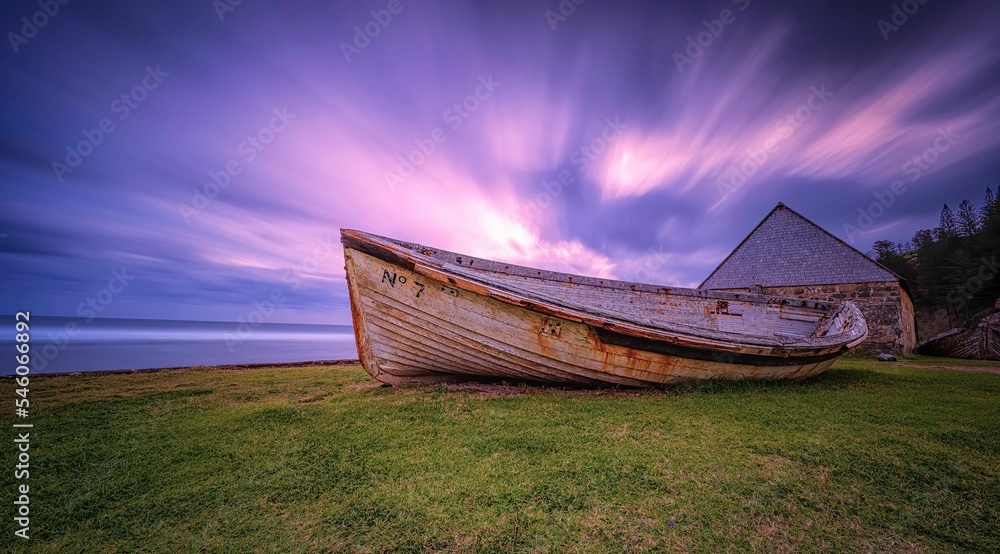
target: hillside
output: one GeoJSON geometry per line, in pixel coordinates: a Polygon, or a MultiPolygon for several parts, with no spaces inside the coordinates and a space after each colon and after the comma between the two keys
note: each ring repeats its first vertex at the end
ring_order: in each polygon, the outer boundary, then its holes
{"type": "Polygon", "coordinates": [[[960,326],[985,310],[992,309],[1000,295],[1000,213],[993,190],[987,187],[982,205],[978,207],[968,200],[961,201],[957,213],[946,204],[942,209],[937,228],[916,230],[911,241],[901,244],[883,240],[876,241],[869,255],[907,280],[914,297],[919,340],[925,339],[947,329],[960,326]]]}

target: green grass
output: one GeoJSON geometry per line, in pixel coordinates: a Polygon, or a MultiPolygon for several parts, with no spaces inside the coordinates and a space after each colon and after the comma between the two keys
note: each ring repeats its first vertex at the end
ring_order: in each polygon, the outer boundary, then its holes
{"type": "MultiPolygon", "coordinates": [[[[100,552],[529,551],[533,552],[706,551],[1000,551],[1000,375],[912,368],[847,358],[824,375],[804,383],[719,385],[657,392],[584,392],[511,386],[504,395],[438,387],[380,388],[358,367],[339,367],[227,370],[180,370],[143,373],[35,377],[32,382],[31,541],[13,538],[13,447],[7,446],[1,488],[6,508],[0,549],[57,552],[100,552]]],[[[906,359],[907,363],[954,365],[954,360],[906,359]]],[[[10,398],[14,383],[4,380],[10,398]]]]}

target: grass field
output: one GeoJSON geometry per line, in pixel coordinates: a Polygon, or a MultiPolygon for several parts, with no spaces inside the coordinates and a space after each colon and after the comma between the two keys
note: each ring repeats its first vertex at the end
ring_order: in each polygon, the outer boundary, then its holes
{"type": "MultiPolygon", "coordinates": [[[[379,387],[357,366],[225,370],[199,369],[136,373],[34,377],[32,383],[31,540],[13,537],[14,446],[7,444],[2,482],[5,527],[0,551],[103,552],[527,551],[531,552],[708,551],[1000,551],[1000,375],[916,368],[847,358],[824,375],[804,383],[725,385],[657,392],[579,391],[511,386],[486,389],[425,387],[397,390],[379,387]]],[[[909,359],[907,363],[955,365],[953,360],[909,359]]],[[[4,380],[10,398],[14,383],[4,380]]]]}

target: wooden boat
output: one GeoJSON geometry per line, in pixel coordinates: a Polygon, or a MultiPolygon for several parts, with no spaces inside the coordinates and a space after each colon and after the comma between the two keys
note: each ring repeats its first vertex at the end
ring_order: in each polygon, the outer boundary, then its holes
{"type": "Polygon", "coordinates": [[[967,323],[965,327],[951,329],[930,338],[918,345],[915,351],[919,354],[930,356],[985,360],[1000,360],[1000,311],[991,310],[990,314],[967,323]]]}
{"type": "Polygon", "coordinates": [[[834,304],[814,300],[659,286],[570,275],[497,262],[351,230],[341,230],[357,349],[364,367],[377,380],[391,384],[500,379],[591,386],[654,386],[695,380],[800,379],[822,373],[840,356],[865,339],[868,327],[860,310],[850,302],[834,304]]]}

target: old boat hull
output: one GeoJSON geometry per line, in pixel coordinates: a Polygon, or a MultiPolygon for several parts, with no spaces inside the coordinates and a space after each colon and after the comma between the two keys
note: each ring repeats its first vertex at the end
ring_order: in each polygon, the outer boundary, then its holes
{"type": "Polygon", "coordinates": [[[952,329],[930,338],[917,346],[916,353],[931,356],[986,360],[1000,360],[1000,312],[995,312],[966,327],[952,329]]]}
{"type": "Polygon", "coordinates": [[[344,229],[346,271],[358,351],[364,367],[375,379],[390,384],[451,382],[478,379],[501,379],[587,386],[652,386],[699,380],[802,379],[821,373],[849,348],[864,339],[867,329],[859,310],[848,303],[836,308],[816,302],[709,291],[657,287],[554,273],[478,259],[344,229]],[[718,329],[736,318],[747,321],[773,321],[778,336],[748,340],[738,333],[718,329]],[[666,329],[655,321],[668,321],[674,311],[692,317],[692,307],[703,310],[707,324],[715,320],[717,329],[666,329]],[[779,336],[825,326],[827,335],[809,340],[779,336]],[[629,311],[652,317],[630,322],[629,311]]]}

